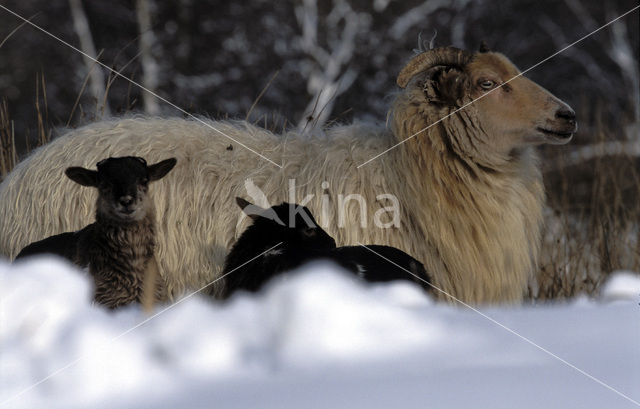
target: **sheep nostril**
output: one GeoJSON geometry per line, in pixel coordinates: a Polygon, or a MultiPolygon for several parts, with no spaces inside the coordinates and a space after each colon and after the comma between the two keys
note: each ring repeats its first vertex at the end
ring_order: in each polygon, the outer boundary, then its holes
{"type": "Polygon", "coordinates": [[[556,112],[555,116],[558,118],[564,119],[565,120],[571,124],[575,124],[576,120],[575,112],[573,110],[569,109],[560,109],[556,112]]]}
{"type": "Polygon", "coordinates": [[[127,196],[123,196],[119,198],[120,205],[127,206],[133,203],[133,197],[128,195],[127,196]]]}

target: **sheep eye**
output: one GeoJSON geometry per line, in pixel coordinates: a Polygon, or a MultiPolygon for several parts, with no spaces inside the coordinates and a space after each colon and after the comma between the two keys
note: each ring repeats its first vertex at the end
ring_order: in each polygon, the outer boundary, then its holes
{"type": "Polygon", "coordinates": [[[316,229],[312,228],[308,228],[304,230],[303,229],[303,234],[307,237],[314,237],[316,234],[316,229]]]}
{"type": "Polygon", "coordinates": [[[146,185],[148,183],[148,179],[146,178],[142,178],[144,179],[141,179],[140,183],[144,185],[146,185]]]}
{"type": "Polygon", "coordinates": [[[495,85],[495,82],[490,80],[480,80],[479,83],[480,87],[486,90],[492,89],[495,85]]]}

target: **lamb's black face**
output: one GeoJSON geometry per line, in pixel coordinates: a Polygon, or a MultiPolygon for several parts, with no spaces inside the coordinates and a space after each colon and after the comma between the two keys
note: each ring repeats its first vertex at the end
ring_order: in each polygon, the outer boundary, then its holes
{"type": "Polygon", "coordinates": [[[102,199],[99,205],[103,213],[124,221],[140,221],[146,216],[146,201],[149,179],[148,167],[144,159],[136,157],[123,157],[121,158],[110,158],[97,164],[98,172],[97,178],[99,193],[102,199]]]}
{"type": "Polygon", "coordinates": [[[336,244],[334,239],[320,227],[307,207],[285,202],[279,205],[270,208],[263,211],[259,217],[255,220],[254,224],[266,226],[264,231],[273,232],[273,236],[279,237],[279,240],[290,246],[317,249],[328,249],[335,248],[336,244]]]}
{"type": "Polygon", "coordinates": [[[111,218],[120,222],[132,222],[142,220],[146,215],[149,204],[147,197],[148,184],[163,177],[174,167],[177,162],[175,158],[170,158],[149,166],[142,157],[130,157],[108,158],[98,163],[96,171],[91,170],[80,167],[71,167],[66,169],[65,174],[72,180],[84,186],[96,187],[99,191],[98,206],[98,212],[101,216],[111,218]]]}

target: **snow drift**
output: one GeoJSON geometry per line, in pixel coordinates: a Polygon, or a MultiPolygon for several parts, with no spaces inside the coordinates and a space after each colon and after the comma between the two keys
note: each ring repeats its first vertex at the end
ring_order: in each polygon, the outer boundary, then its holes
{"type": "MultiPolygon", "coordinates": [[[[288,280],[277,280],[255,298],[241,292],[224,304],[196,296],[181,301],[148,322],[137,305],[112,313],[92,305],[89,282],[80,271],[55,259],[43,258],[13,265],[0,263],[0,326],[0,408],[56,408],[217,407],[306,408],[469,407],[568,408],[636,407],[631,401],[596,382],[469,309],[434,304],[418,287],[406,282],[374,286],[361,284],[329,264],[312,264],[288,280]]],[[[636,401],[640,401],[640,328],[638,294],[629,293],[610,303],[581,300],[565,305],[486,310],[482,312],[636,401]]],[[[638,285],[638,275],[629,275],[626,282],[638,285]]]]}

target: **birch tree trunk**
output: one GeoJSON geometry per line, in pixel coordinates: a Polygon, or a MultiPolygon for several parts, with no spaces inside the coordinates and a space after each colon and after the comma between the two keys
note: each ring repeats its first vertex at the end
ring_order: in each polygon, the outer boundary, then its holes
{"type": "MultiPolygon", "coordinates": [[[[158,84],[158,66],[152,52],[152,49],[155,43],[155,36],[153,32],[151,23],[150,4],[151,0],[136,0],[136,11],[139,33],[139,47],[141,54],[141,60],[143,75],[142,84],[146,90],[156,93],[158,84]]],[[[157,98],[149,92],[143,91],[142,95],[145,113],[154,115],[159,114],[160,110],[157,98]]]]}
{"type": "MultiPolygon", "coordinates": [[[[105,97],[105,79],[101,67],[88,57],[82,56],[88,73],[91,93],[96,102],[96,116],[110,116],[110,111],[105,97]],[[104,100],[104,105],[100,105],[104,100]]],[[[94,58],[98,58],[93,41],[86,14],[83,8],[80,0],[69,0],[74,28],[79,39],[81,50],[86,54],[94,58]]]]}

